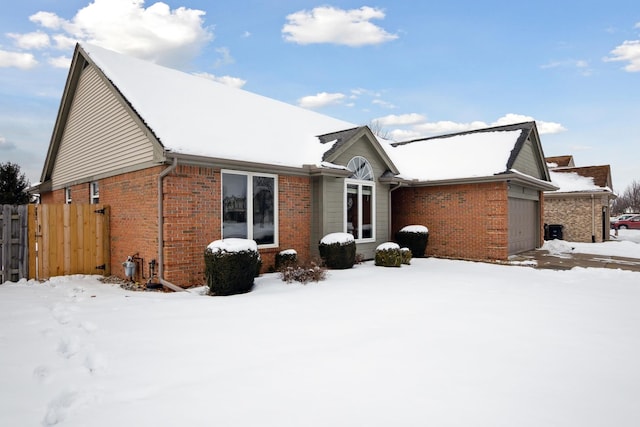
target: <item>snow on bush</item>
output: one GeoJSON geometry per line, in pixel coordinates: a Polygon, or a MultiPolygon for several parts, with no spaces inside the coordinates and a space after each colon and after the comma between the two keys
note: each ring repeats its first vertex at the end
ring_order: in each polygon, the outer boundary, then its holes
{"type": "Polygon", "coordinates": [[[335,233],[331,233],[326,235],[321,239],[320,243],[325,245],[338,244],[345,245],[355,241],[354,237],[351,233],[337,232],[335,233]]]}
{"type": "Polygon", "coordinates": [[[213,253],[218,252],[230,252],[228,253],[247,251],[257,251],[257,244],[254,240],[238,238],[226,238],[228,239],[216,240],[210,243],[207,248],[213,253]]]}
{"type": "Polygon", "coordinates": [[[400,232],[413,233],[419,233],[424,234],[428,233],[428,229],[426,226],[420,225],[410,225],[403,227],[400,231],[400,232]]]}

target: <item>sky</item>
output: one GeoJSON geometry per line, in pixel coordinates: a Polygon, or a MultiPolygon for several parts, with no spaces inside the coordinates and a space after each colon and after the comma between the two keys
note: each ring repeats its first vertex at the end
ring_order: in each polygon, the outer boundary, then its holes
{"type": "Polygon", "coordinates": [[[525,2],[487,1],[420,2],[405,0],[356,1],[254,0],[232,2],[193,0],[149,1],[135,0],[23,0],[4,7],[0,21],[0,162],[17,162],[32,184],[39,181],[76,41],[87,42],[221,82],[359,125],[369,124],[385,136],[398,141],[536,119],[546,157],[573,154],[576,166],[611,165],[614,190],[621,193],[633,180],[640,180],[640,35],[640,7],[635,0],[570,2],[541,0],[533,6],[525,2]]]}
{"type": "MultiPolygon", "coordinates": [[[[208,297],[203,286],[176,293],[126,291],[116,284],[100,283],[97,276],[60,276],[41,283],[34,280],[0,283],[0,425],[7,426],[258,426],[426,426],[474,427],[520,426],[636,427],[640,418],[640,369],[638,364],[640,315],[638,308],[640,272],[606,268],[574,268],[570,270],[545,270],[522,266],[423,258],[397,268],[375,267],[371,261],[343,270],[329,270],[324,281],[286,284],[276,272],[259,276],[251,293],[226,297],[208,297]]],[[[553,240],[553,252],[565,257],[586,252],[640,258],[640,230],[621,230],[619,242],[581,243],[553,240]]]]}

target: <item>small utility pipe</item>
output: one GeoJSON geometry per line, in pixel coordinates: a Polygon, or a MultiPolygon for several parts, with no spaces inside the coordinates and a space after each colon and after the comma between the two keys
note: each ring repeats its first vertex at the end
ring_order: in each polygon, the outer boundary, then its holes
{"type": "Polygon", "coordinates": [[[163,227],[164,223],[163,218],[164,218],[163,187],[163,178],[176,169],[178,165],[178,159],[174,156],[172,164],[161,172],[158,177],[158,192],[157,190],[158,198],[158,278],[161,284],[175,291],[183,291],[185,290],[163,279],[164,267],[164,256],[163,227]]]}

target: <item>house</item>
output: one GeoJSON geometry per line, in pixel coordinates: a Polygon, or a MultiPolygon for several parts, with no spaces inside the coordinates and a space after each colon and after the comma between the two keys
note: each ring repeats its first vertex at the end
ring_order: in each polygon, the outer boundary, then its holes
{"type": "Polygon", "coordinates": [[[294,248],[302,260],[317,255],[317,242],[328,232],[350,232],[355,236],[358,252],[371,259],[378,244],[392,239],[394,231],[411,222],[427,225],[431,230],[431,255],[474,259],[505,259],[509,254],[541,245],[542,191],[553,189],[534,122],[396,144],[376,137],[367,126],[359,126],[215,82],[86,44],[76,46],[39,185],[42,203],[102,203],[110,205],[111,264],[116,266],[133,254],[155,261],[161,281],[186,286],[203,283],[203,252],[209,241],[239,236],[257,241],[265,268],[271,266],[278,251],[294,248]],[[449,172],[442,175],[442,164],[449,172]]]}
{"type": "Polygon", "coordinates": [[[563,239],[578,242],[600,242],[609,240],[610,232],[610,202],[617,197],[613,192],[610,165],[576,167],[572,156],[546,157],[550,172],[552,181],[559,189],[544,192],[544,220],[546,224],[561,226],[563,239]]]}

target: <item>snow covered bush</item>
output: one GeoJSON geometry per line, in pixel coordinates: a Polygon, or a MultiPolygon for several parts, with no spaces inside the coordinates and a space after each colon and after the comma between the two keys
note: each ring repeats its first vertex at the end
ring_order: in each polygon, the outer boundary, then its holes
{"type": "Polygon", "coordinates": [[[402,247],[406,247],[410,249],[413,257],[417,258],[424,257],[425,252],[428,241],[428,236],[429,236],[427,227],[420,225],[410,225],[404,227],[396,233],[396,242],[402,247]]]}
{"type": "Polygon", "coordinates": [[[252,240],[231,238],[229,239],[217,240],[208,245],[204,253],[205,261],[205,279],[211,295],[231,295],[249,292],[253,287],[254,279],[259,272],[261,261],[256,242],[252,240]]]}
{"type": "Polygon", "coordinates": [[[409,265],[411,261],[412,257],[412,253],[410,249],[406,247],[402,247],[401,249],[400,247],[402,262],[402,264],[409,265]]]}
{"type": "Polygon", "coordinates": [[[355,263],[356,253],[356,246],[354,238],[350,233],[330,233],[323,237],[319,244],[319,250],[321,258],[327,267],[331,269],[345,269],[352,268],[355,263]]]}
{"type": "Polygon", "coordinates": [[[375,262],[374,260],[376,266],[393,267],[400,267],[402,263],[402,254],[399,245],[395,243],[391,242],[387,242],[378,246],[375,251],[375,262]]]}
{"type": "Polygon", "coordinates": [[[275,259],[275,271],[280,271],[289,266],[295,266],[297,263],[297,253],[294,249],[289,249],[280,252],[276,254],[275,259]]]}
{"type": "Polygon", "coordinates": [[[318,282],[326,278],[326,268],[325,268],[314,262],[310,262],[305,265],[290,264],[284,267],[280,271],[280,275],[282,280],[288,283],[295,281],[305,284],[311,281],[318,282]]]}

